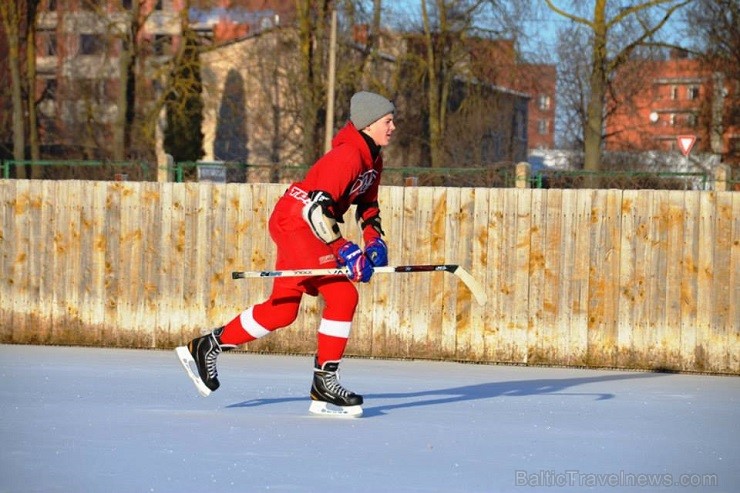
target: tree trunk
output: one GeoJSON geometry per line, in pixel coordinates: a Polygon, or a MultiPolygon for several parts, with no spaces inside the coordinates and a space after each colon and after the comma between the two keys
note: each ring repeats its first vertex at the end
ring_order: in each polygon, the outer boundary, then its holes
{"type": "MultiPolygon", "coordinates": [[[[14,160],[21,161],[25,159],[25,142],[24,113],[21,75],[19,37],[19,28],[20,18],[17,0],[5,0],[0,3],[0,10],[8,44],[8,60],[11,77],[11,93],[13,113],[13,152],[14,160]]],[[[25,166],[16,166],[16,178],[26,178],[25,166]]]]}
{"type": "Polygon", "coordinates": [[[324,40],[327,33],[327,18],[331,1],[313,2],[306,0],[297,0],[299,33],[302,79],[299,90],[303,96],[301,100],[302,107],[301,111],[303,127],[303,160],[306,165],[312,164],[320,155],[323,146],[320,137],[324,120],[321,116],[324,97],[324,81],[321,76],[325,71],[322,47],[326,46],[324,40]],[[316,12],[311,11],[316,8],[316,12]]]}
{"type": "Polygon", "coordinates": [[[594,7],[592,50],[592,68],[590,80],[590,97],[587,108],[587,117],[584,132],[584,169],[588,171],[599,171],[601,167],[601,151],[603,135],[602,129],[603,125],[603,113],[606,89],[606,70],[607,56],[606,41],[607,31],[605,15],[606,0],[597,0],[594,7]]]}
{"type": "MultiPolygon", "coordinates": [[[[435,50],[435,42],[434,37],[431,31],[431,25],[428,12],[426,0],[422,0],[421,4],[424,32],[426,65],[427,69],[428,88],[427,95],[428,99],[429,121],[429,139],[431,167],[440,167],[443,165],[442,158],[442,136],[443,122],[441,121],[440,104],[440,86],[437,54],[435,50]]],[[[439,14],[441,16],[443,12],[441,10],[439,14]]]]}
{"type": "Polygon", "coordinates": [[[119,93],[117,99],[118,110],[115,127],[113,131],[113,160],[119,162],[124,161],[128,158],[130,151],[132,128],[134,123],[136,92],[136,77],[135,66],[137,58],[136,48],[138,35],[140,28],[140,18],[139,1],[133,1],[131,11],[131,23],[122,35],[121,44],[122,48],[119,59],[119,93]]]}
{"type": "MultiPolygon", "coordinates": [[[[31,160],[35,162],[40,161],[40,148],[36,99],[36,19],[38,0],[27,0],[27,32],[26,41],[27,93],[29,141],[31,160]]],[[[40,178],[42,175],[41,169],[39,165],[31,165],[31,178],[40,178]]]]}

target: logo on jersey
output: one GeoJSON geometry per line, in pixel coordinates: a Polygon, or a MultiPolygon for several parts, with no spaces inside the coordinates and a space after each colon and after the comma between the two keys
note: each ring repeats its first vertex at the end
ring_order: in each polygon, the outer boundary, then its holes
{"type": "Polygon", "coordinates": [[[370,169],[359,176],[353,185],[350,191],[350,195],[360,195],[366,192],[372,185],[375,181],[379,173],[374,169],[370,169]]]}

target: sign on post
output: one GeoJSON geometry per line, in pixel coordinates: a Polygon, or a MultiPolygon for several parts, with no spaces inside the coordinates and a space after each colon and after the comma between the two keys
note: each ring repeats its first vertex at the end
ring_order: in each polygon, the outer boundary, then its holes
{"type": "Polygon", "coordinates": [[[684,156],[687,158],[696,141],[696,135],[678,135],[677,140],[679,149],[684,156]]]}
{"type": "Polygon", "coordinates": [[[200,164],[197,166],[198,178],[199,183],[205,181],[219,183],[227,183],[227,171],[226,166],[216,164],[202,165],[200,164]]]}

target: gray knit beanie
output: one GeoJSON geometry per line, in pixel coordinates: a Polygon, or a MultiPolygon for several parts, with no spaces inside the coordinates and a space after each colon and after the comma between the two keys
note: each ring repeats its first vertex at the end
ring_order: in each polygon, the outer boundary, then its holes
{"type": "Polygon", "coordinates": [[[365,91],[361,91],[354,94],[351,99],[350,106],[350,119],[357,129],[361,130],[384,116],[395,112],[395,107],[393,103],[381,95],[374,93],[365,91]]]}

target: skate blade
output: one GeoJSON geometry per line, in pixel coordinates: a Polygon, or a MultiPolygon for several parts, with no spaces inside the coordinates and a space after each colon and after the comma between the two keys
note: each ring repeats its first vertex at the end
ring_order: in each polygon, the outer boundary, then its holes
{"type": "Polygon", "coordinates": [[[175,351],[181,364],[199,392],[201,396],[206,397],[210,395],[211,391],[202,381],[197,374],[197,368],[194,372],[195,366],[195,362],[186,346],[176,347],[175,351]]]}
{"type": "Polygon", "coordinates": [[[310,414],[317,416],[341,418],[358,418],[362,416],[363,410],[360,405],[350,406],[333,406],[326,402],[322,401],[312,401],[309,410],[310,414]]]}

